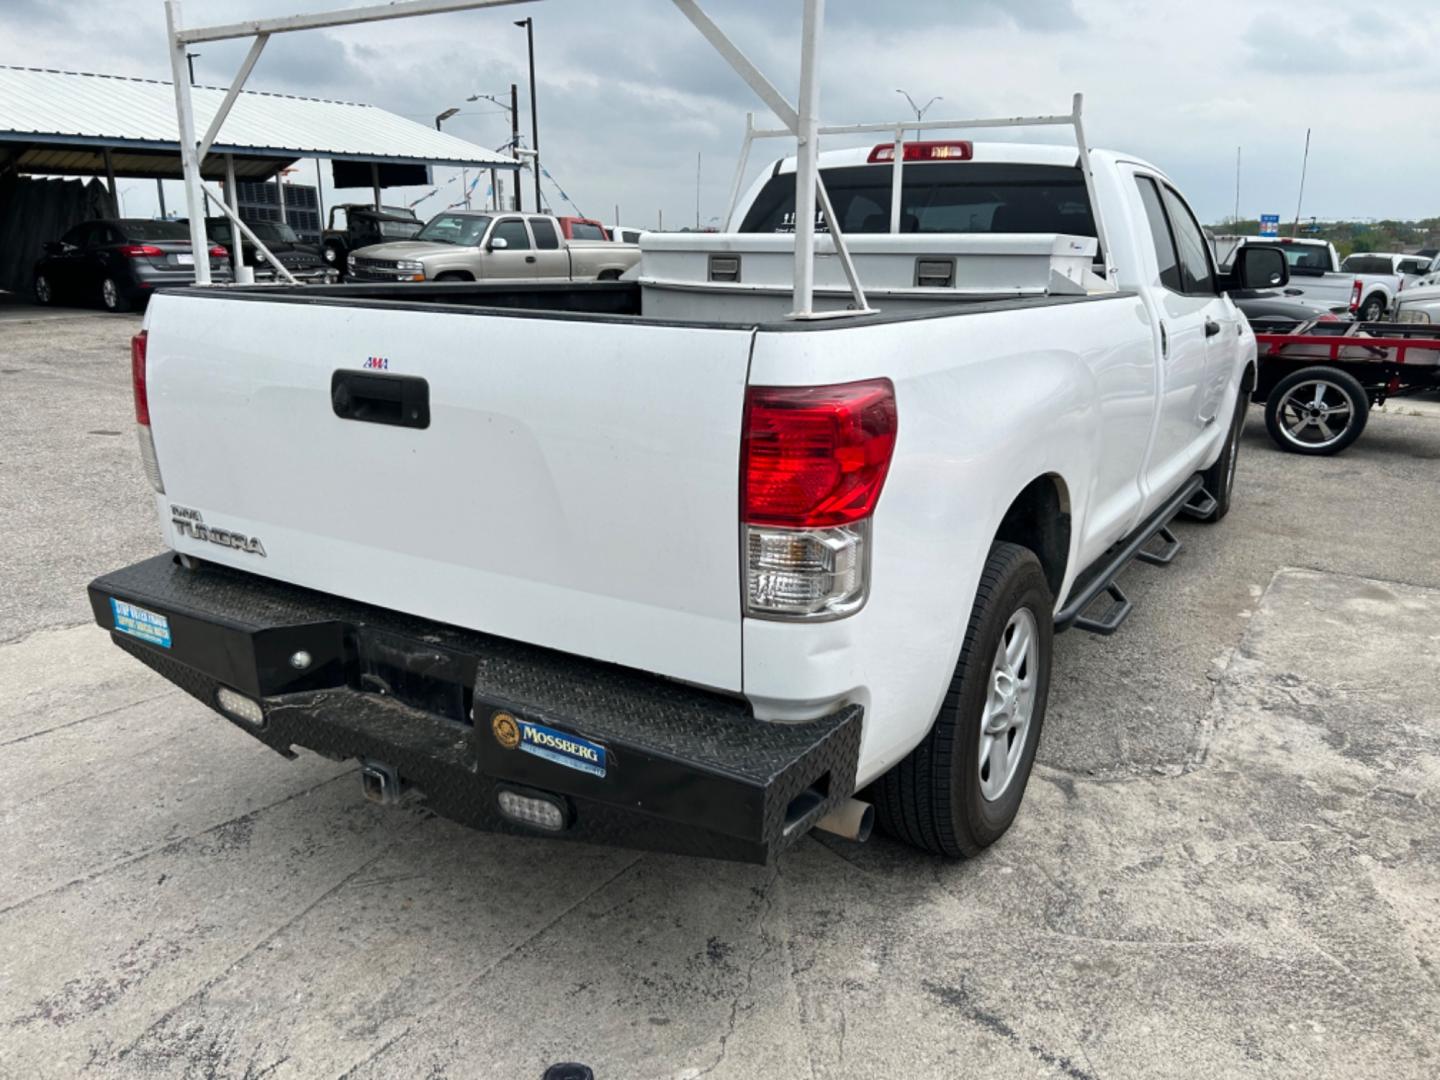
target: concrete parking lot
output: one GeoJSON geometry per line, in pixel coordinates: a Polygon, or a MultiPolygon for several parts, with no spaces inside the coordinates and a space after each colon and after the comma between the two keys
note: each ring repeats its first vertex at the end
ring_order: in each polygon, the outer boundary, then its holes
{"type": "Polygon", "coordinates": [[[1437,1077],[1440,1060],[1440,418],[1377,412],[1361,442],[1334,459],[1302,459],[1275,451],[1253,409],[1239,468],[1237,508],[1220,527],[1179,526],[1186,550],[1170,569],[1136,564],[1122,579],[1137,612],[1113,639],[1064,634],[1039,760],[1017,827],[980,859],[944,864],[878,836],[866,845],[809,837],[767,869],[477,834],[413,808],[387,812],[362,801],[354,768],[309,756],[285,762],[117,650],[91,622],[83,589],[92,576],[156,552],[160,545],[132,431],[127,343],[139,319],[13,311],[0,324],[0,748],[0,1075],[538,1078],[550,1062],[582,1060],[602,1079],[665,1077],[1437,1077]]]}

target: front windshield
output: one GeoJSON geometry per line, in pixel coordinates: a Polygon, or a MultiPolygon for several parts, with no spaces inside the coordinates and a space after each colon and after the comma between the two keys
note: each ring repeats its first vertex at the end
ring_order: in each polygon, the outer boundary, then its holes
{"type": "Polygon", "coordinates": [[[464,214],[440,214],[430,220],[415,236],[416,240],[444,243],[465,246],[474,246],[478,244],[491,220],[488,216],[464,214]]]}
{"type": "Polygon", "coordinates": [[[252,231],[264,242],[299,243],[299,238],[291,226],[287,224],[264,222],[257,222],[250,225],[252,231]]]}

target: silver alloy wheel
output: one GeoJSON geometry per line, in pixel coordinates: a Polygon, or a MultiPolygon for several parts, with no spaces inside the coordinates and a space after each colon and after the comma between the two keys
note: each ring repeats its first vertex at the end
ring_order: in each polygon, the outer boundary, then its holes
{"type": "Polygon", "coordinates": [[[1276,414],[1284,436],[1297,446],[1316,449],[1330,446],[1342,437],[1355,420],[1351,400],[1342,387],[1325,379],[1312,379],[1297,383],[1282,396],[1276,414]]]}
{"type": "Polygon", "coordinates": [[[1380,320],[1384,313],[1384,303],[1378,296],[1366,304],[1360,314],[1361,321],[1371,322],[1380,320]]]}
{"type": "Polygon", "coordinates": [[[113,279],[107,277],[101,282],[102,302],[107,309],[115,311],[119,304],[119,296],[117,287],[113,279]]]}
{"type": "Polygon", "coordinates": [[[51,287],[47,277],[42,274],[35,278],[34,290],[37,299],[40,304],[47,304],[51,303],[52,297],[51,287]]]}
{"type": "Polygon", "coordinates": [[[985,705],[980,724],[978,767],[982,795],[988,801],[995,801],[1003,796],[1014,778],[1024,751],[1035,708],[1036,674],[1040,666],[1038,629],[1035,617],[1028,608],[1021,608],[1012,614],[1001,636],[992,664],[985,705]]]}

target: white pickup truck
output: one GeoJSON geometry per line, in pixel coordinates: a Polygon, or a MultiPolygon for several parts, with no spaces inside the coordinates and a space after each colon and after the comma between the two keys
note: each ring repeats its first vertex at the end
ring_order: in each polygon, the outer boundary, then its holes
{"type": "Polygon", "coordinates": [[[1393,304],[1412,270],[1388,262],[1362,261],[1350,264],[1351,257],[1342,263],[1333,244],[1324,240],[1309,238],[1240,237],[1232,250],[1237,251],[1246,246],[1276,247],[1283,252],[1289,264],[1291,280],[1286,291],[1307,301],[1324,303],[1337,308],[1347,305],[1359,320],[1369,322],[1380,321],[1393,304]]]}
{"type": "MultiPolygon", "coordinates": [[[[735,215],[740,232],[644,239],[640,281],[198,288],[157,296],[132,347],[137,421],[166,553],[98,578],[89,588],[96,619],[116,643],[268,746],[359,760],[366,794],[385,802],[416,788],[439,813],[481,828],[764,862],[815,826],[861,838],[872,815],[893,835],[942,856],[972,855],[1004,834],[1020,806],[1045,717],[1053,633],[1071,626],[1108,634],[1130,609],[1113,579],[1133,557],[1168,563],[1180,546],[1165,526],[1179,513],[1217,522],[1230,506],[1239,438],[1256,364],[1256,340],[1226,294],[1197,219],[1165,173],[1129,155],[1089,150],[1089,185],[1074,148],[954,142],[905,144],[903,182],[880,148],[822,153],[819,169],[879,311],[849,312],[833,236],[817,235],[816,291],[829,317],[784,318],[769,279],[776,251],[794,249],[795,166],[787,159],[767,170],[735,215]]],[[[1258,249],[1238,256],[1232,284],[1271,288],[1288,280],[1281,257],[1258,249]]]]}

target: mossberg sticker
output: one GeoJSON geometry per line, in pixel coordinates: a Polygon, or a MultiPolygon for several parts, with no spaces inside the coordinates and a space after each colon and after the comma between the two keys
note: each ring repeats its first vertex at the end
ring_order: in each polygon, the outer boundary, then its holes
{"type": "Polygon", "coordinates": [[[519,749],[557,764],[603,778],[606,774],[606,749],[580,737],[522,720],[521,725],[519,749]]]}
{"type": "Polygon", "coordinates": [[[114,629],[143,641],[166,648],[171,648],[171,636],[168,619],[164,616],[111,597],[110,601],[114,629]]]}

